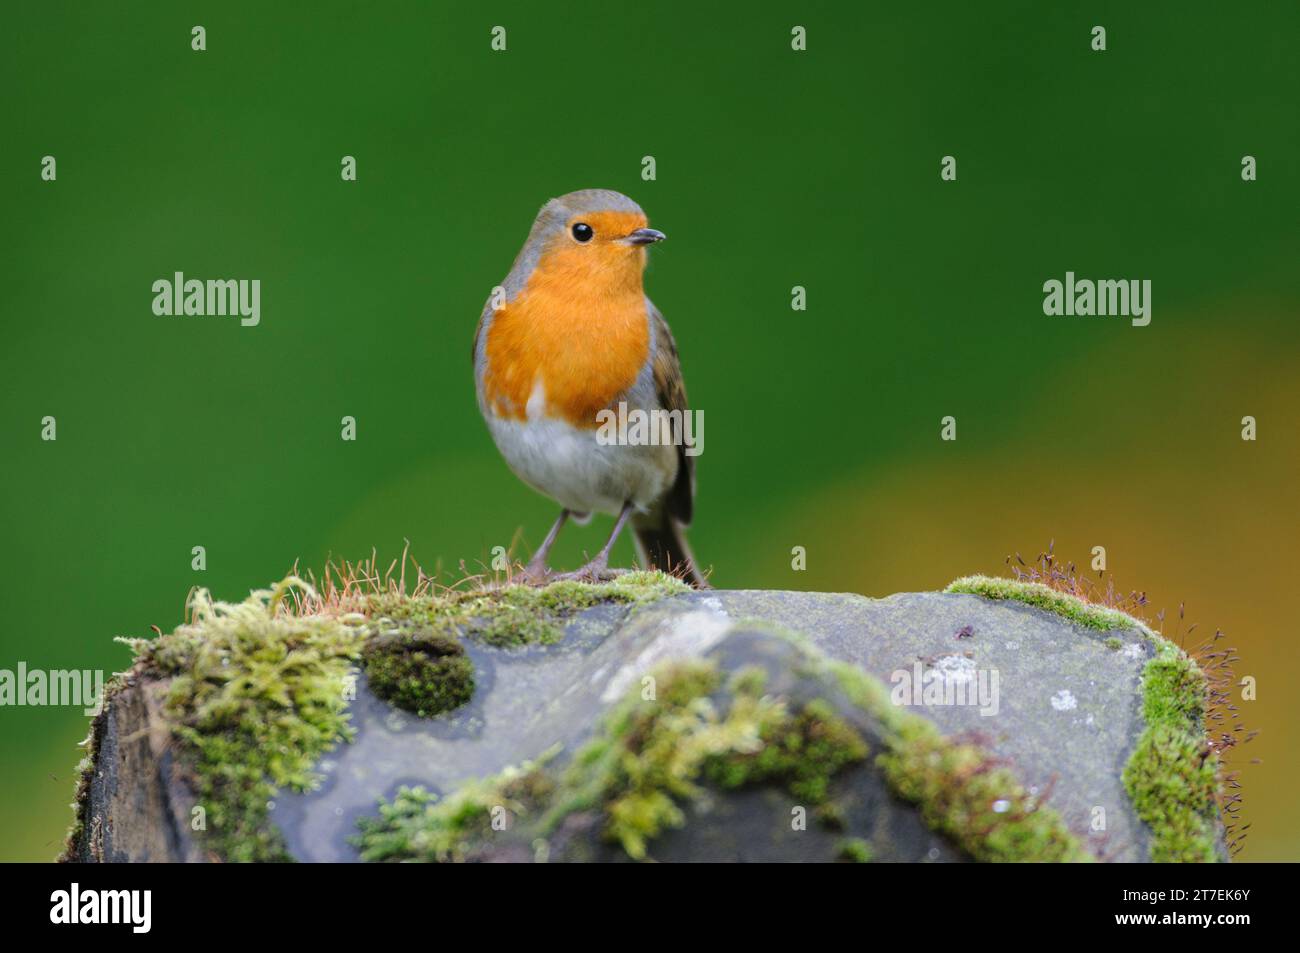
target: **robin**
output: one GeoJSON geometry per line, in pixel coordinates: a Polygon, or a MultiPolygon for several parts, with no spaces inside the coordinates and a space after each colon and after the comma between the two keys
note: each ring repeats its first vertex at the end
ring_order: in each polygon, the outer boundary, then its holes
{"type": "Polygon", "coordinates": [[[630,519],[643,565],[682,575],[698,587],[706,587],[681,532],[693,517],[694,461],[682,440],[634,443],[602,439],[601,424],[615,411],[688,411],[679,358],[669,327],[642,288],[648,247],[665,239],[635,202],[618,192],[595,189],[572,192],[545,203],[501,288],[484,308],[475,333],[473,359],[478,403],[495,443],[513,472],[525,483],[560,504],[561,512],[526,569],[531,580],[548,578],[547,555],[568,518],[584,525],[595,512],[617,516],[612,533],[594,559],[566,578],[597,579],[608,575],[609,552],[630,519]]]}

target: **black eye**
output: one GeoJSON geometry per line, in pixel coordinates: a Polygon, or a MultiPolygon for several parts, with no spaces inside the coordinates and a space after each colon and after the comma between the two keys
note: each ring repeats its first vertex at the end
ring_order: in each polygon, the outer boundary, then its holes
{"type": "Polygon", "coordinates": [[[592,239],[594,232],[590,225],[581,222],[573,225],[572,230],[573,237],[580,243],[586,243],[592,239]]]}

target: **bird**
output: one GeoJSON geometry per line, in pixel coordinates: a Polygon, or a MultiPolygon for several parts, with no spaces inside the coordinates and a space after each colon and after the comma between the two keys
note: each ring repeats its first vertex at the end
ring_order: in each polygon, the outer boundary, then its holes
{"type": "Polygon", "coordinates": [[[645,293],[643,280],[648,248],[666,239],[632,198],[608,189],[582,189],[551,199],[542,206],[508,274],[486,302],[475,331],[472,353],[478,406],[499,451],[518,479],[561,506],[559,516],[524,570],[529,581],[542,582],[553,576],[546,559],[567,519],[585,525],[596,512],[615,516],[614,528],[599,552],[581,569],[557,577],[595,580],[614,576],[608,562],[612,547],[630,520],[642,565],[675,574],[700,589],[709,587],[686,542],[683,529],[692,522],[695,492],[695,456],[682,440],[634,443],[601,439],[601,423],[620,410],[690,412],[677,347],[666,320],[645,293]]]}

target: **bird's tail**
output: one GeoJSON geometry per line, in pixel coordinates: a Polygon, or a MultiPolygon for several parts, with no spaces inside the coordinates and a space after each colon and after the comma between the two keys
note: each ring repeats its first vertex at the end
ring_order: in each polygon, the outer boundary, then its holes
{"type": "Polygon", "coordinates": [[[698,589],[710,588],[708,582],[699,570],[685,539],[683,528],[676,519],[666,513],[646,517],[644,522],[635,522],[634,526],[638,555],[647,569],[657,569],[679,577],[698,589]]]}

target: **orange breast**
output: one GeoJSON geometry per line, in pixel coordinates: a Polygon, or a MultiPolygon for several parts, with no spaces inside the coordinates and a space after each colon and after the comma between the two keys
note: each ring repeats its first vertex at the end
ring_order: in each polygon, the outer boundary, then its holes
{"type": "Polygon", "coordinates": [[[588,249],[562,249],[544,254],[519,296],[495,313],[486,340],[485,395],[489,406],[500,416],[525,420],[529,400],[538,381],[545,390],[545,415],[564,419],[576,427],[594,429],[599,425],[595,415],[634,383],[649,355],[649,328],[641,277],[643,258],[640,251],[599,262],[591,257],[588,249]]]}

